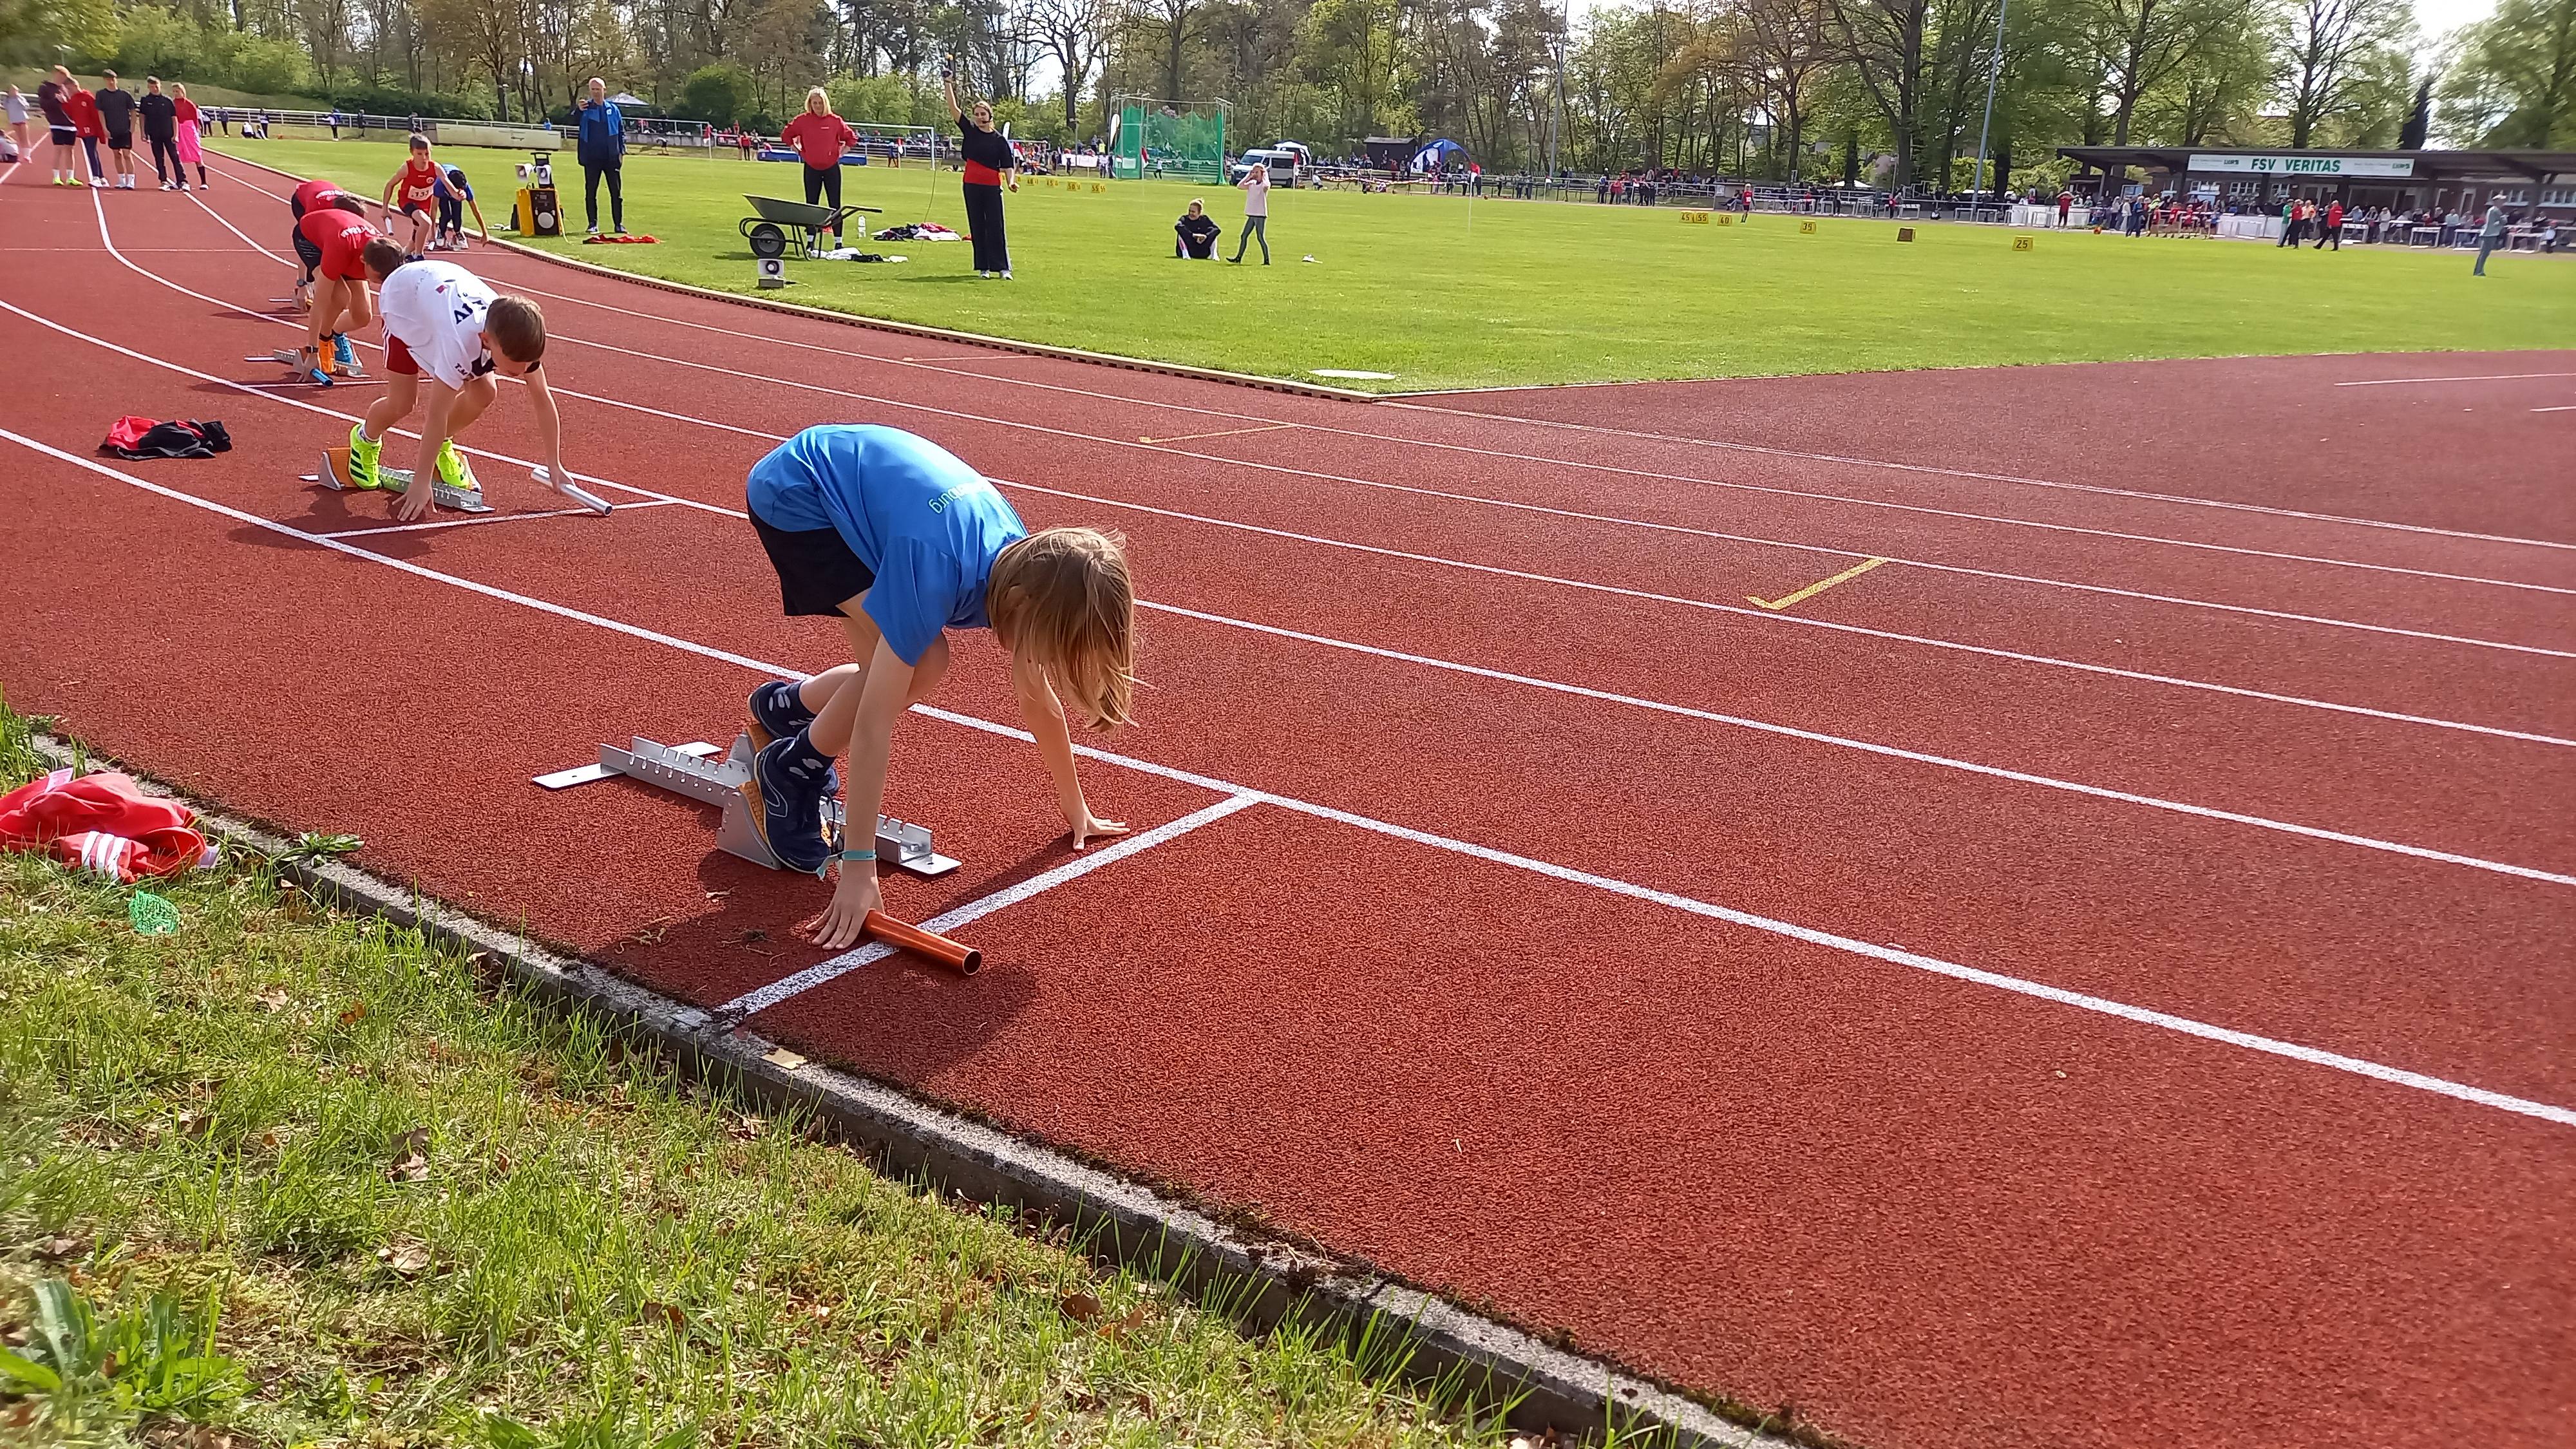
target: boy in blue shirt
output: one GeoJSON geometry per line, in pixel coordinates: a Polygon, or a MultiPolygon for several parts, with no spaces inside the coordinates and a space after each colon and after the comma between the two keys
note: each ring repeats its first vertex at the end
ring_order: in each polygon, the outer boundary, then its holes
{"type": "Polygon", "coordinates": [[[831,903],[808,927],[815,944],[837,951],[859,939],[866,912],[880,906],[873,846],[895,720],[935,687],[949,665],[948,628],[991,628],[1011,656],[1014,687],[1078,851],[1092,837],[1125,833],[1126,826],[1091,813],[1075,770],[1066,705],[1103,730],[1130,719],[1134,637],[1132,585],[1119,539],[1089,528],[1051,528],[1032,535],[992,484],[964,462],[924,438],[880,425],[820,425],[800,432],[752,468],[746,488],[752,524],[779,575],[786,614],[839,617],[855,661],[804,680],[764,683],[748,701],[756,759],[743,791],[763,840],[789,869],[825,874],[834,852],[821,831],[821,806],[839,784],[833,760],[847,752],[851,766],[844,815],[858,835],[841,842],[842,873],[831,903]]]}

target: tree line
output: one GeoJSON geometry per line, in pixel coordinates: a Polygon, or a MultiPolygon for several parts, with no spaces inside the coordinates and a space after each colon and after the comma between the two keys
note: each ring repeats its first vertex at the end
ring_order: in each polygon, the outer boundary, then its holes
{"type": "Polygon", "coordinates": [[[2055,179],[2059,144],[2387,148],[2435,144],[2576,149],[2576,0],[2502,0],[2493,17],[2427,46],[2407,0],[2013,0],[1997,45],[1999,0],[1628,0],[1573,19],[1552,0],[200,0],[119,6],[112,0],[0,0],[0,59],[155,73],[356,107],[517,120],[567,116],[588,76],[603,76],[666,115],[773,130],[819,82],[852,120],[937,124],[937,66],[952,55],[1020,136],[1072,143],[1104,134],[1112,95],[1227,102],[1234,145],[1301,138],[1331,156],[1366,136],[1449,137],[1491,171],[1671,169],[1783,180],[1965,189],[1982,134],[2002,178],[2055,179]]]}

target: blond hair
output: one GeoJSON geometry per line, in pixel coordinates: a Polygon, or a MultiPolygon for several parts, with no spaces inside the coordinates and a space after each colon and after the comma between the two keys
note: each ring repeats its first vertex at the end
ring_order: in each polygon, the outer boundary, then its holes
{"type": "Polygon", "coordinates": [[[1018,663],[1044,671],[1065,704],[1085,715],[1096,729],[1111,730],[1131,721],[1134,678],[1134,595],[1122,537],[1084,526],[1043,529],[1006,547],[994,562],[987,587],[987,611],[997,637],[1018,663]]]}

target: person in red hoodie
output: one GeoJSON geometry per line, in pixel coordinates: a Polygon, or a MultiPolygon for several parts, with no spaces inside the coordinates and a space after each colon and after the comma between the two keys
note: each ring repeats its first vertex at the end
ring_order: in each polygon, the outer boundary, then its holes
{"type": "Polygon", "coordinates": [[[2340,251],[2340,236],[2344,214],[2343,205],[2339,198],[2329,202],[2324,209],[2322,221],[2315,245],[2316,249],[2326,249],[2331,241],[2334,250],[2340,251]]]}
{"type": "MultiPolygon", "coordinates": [[[[825,197],[836,212],[842,205],[841,158],[846,149],[857,142],[856,133],[832,110],[825,91],[818,86],[808,91],[804,111],[789,122],[780,135],[782,140],[796,149],[803,163],[805,201],[810,205],[825,197]]],[[[835,250],[841,246],[841,228],[837,222],[830,228],[835,250]]]]}
{"type": "MultiPolygon", "coordinates": [[[[96,98],[92,93],[73,84],[61,99],[85,151],[94,187],[106,188],[110,185],[100,159],[99,144],[105,133],[96,98]]],[[[69,84],[69,72],[59,65],[56,69],[57,79],[69,84]]]]}

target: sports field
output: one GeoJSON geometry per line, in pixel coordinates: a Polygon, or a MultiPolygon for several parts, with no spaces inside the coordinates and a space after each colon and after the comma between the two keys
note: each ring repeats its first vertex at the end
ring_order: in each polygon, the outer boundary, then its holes
{"type": "MultiPolygon", "coordinates": [[[[1306,191],[1273,193],[1272,268],[1175,261],[1170,227],[1192,196],[1206,197],[1233,254],[1240,199],[1216,187],[1030,180],[1008,204],[1015,280],[979,281],[964,244],[882,244],[902,265],[791,262],[789,300],[874,317],[1283,378],[1334,368],[1394,375],[1349,385],[1395,392],[1503,385],[2245,355],[2557,347],[2576,334],[2576,258],[2511,258],[2473,279],[2468,256],[2359,249],[2319,255],[2247,243],[2044,233],[2022,254],[2000,228],[1925,224],[1908,245],[1884,222],[1756,216],[1750,225],[1688,226],[1678,210],[1306,191]]],[[[801,168],[793,164],[637,155],[626,164],[629,229],[657,236],[655,247],[582,246],[579,169],[566,157],[556,171],[572,237],[539,244],[601,263],[727,291],[757,291],[752,257],[736,229],[747,193],[801,198],[801,168]]],[[[393,143],[215,139],[241,156],[379,192],[401,153],[393,143]]],[[[965,228],[956,173],[845,167],[845,202],[884,207],[883,223],[928,220],[965,228]]],[[[504,223],[516,153],[455,149],[445,159],[466,169],[494,226],[504,223]]]]}

